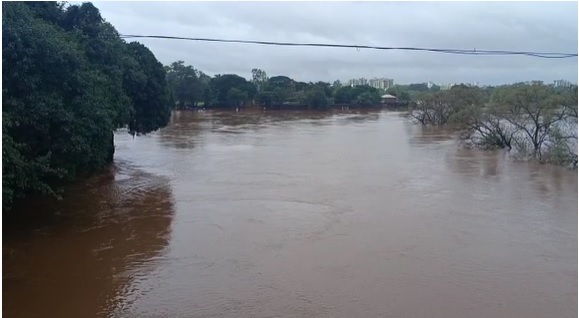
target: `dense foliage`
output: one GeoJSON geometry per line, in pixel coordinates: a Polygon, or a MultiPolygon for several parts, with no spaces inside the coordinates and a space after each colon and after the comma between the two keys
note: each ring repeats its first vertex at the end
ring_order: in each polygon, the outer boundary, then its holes
{"type": "Polygon", "coordinates": [[[56,194],[59,184],[102,168],[112,160],[114,151],[113,132],[116,128],[128,126],[130,133],[147,133],[166,125],[170,116],[171,103],[163,67],[146,47],[137,43],[128,44],[121,39],[113,26],[103,20],[97,8],[90,3],[69,6],[54,2],[2,2],[3,59],[2,128],[3,173],[3,206],[8,207],[14,199],[31,193],[56,194]]]}
{"type": "Polygon", "coordinates": [[[252,69],[252,79],[249,81],[235,74],[217,75],[212,78],[190,66],[185,66],[183,61],[177,61],[166,67],[168,74],[168,81],[176,101],[176,107],[181,108],[210,107],[219,107],[236,108],[250,104],[254,104],[265,107],[281,108],[285,107],[300,106],[310,109],[325,109],[332,105],[339,104],[366,106],[372,106],[379,105],[381,101],[381,94],[386,92],[367,86],[343,86],[338,80],[332,84],[324,82],[309,83],[297,81],[286,76],[279,76],[269,77],[265,71],[258,69],[252,69]]]}
{"type": "MultiPolygon", "coordinates": [[[[406,107],[410,102],[418,100],[424,93],[435,93],[442,90],[439,86],[422,83],[403,85],[396,85],[387,89],[378,89],[365,85],[352,86],[343,84],[337,80],[332,83],[322,82],[300,82],[283,75],[269,77],[265,71],[255,68],[251,70],[251,80],[248,81],[234,74],[222,75],[217,75],[212,78],[201,71],[187,65],[182,60],[165,67],[168,73],[168,80],[172,93],[175,98],[177,108],[216,107],[235,108],[251,104],[271,108],[297,107],[311,109],[324,109],[334,106],[346,105],[350,107],[369,107],[381,105],[383,94],[390,94],[398,98],[395,106],[406,107]],[[323,91],[324,97],[322,100],[319,91],[323,91]]],[[[488,99],[492,88],[483,89],[484,96],[488,99]]]]}

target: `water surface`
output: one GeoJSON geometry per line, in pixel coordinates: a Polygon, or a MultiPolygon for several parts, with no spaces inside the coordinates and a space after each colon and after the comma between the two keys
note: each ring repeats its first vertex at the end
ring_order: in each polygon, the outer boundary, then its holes
{"type": "Polygon", "coordinates": [[[8,317],[443,317],[573,317],[577,315],[577,174],[560,168],[511,161],[504,152],[483,152],[458,148],[450,131],[425,129],[407,122],[400,113],[378,112],[320,113],[288,112],[248,113],[174,112],[169,126],[159,132],[135,138],[123,132],[117,133],[115,165],[106,172],[68,188],[64,200],[55,204],[37,199],[19,208],[19,218],[4,220],[3,249],[3,313],[8,317]]]}

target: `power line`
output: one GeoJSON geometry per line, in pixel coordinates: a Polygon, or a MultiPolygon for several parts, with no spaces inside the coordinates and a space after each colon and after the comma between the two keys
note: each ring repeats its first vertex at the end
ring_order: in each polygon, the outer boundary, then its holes
{"type": "Polygon", "coordinates": [[[520,55],[541,58],[556,58],[556,59],[577,57],[578,53],[564,53],[542,52],[520,51],[497,50],[461,49],[443,49],[431,48],[409,47],[389,47],[361,45],[339,44],[315,43],[276,42],[272,41],[240,40],[225,39],[203,38],[182,37],[155,35],[120,35],[123,39],[138,38],[149,38],[192,41],[213,42],[229,43],[250,44],[282,46],[322,47],[339,48],[353,48],[358,50],[363,49],[386,50],[414,51],[433,52],[447,54],[470,55],[520,55]]]}

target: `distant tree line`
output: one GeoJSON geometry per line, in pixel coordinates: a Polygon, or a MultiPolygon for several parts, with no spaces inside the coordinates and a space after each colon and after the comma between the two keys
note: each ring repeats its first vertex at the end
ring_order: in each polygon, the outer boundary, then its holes
{"type": "Polygon", "coordinates": [[[10,207],[14,199],[35,193],[57,195],[60,184],[101,169],[112,161],[114,150],[113,131],[124,126],[133,134],[148,133],[167,125],[173,105],[164,67],[146,47],[136,42],[126,43],[111,24],[104,21],[97,8],[90,3],[75,5],[53,2],[2,2],[3,65],[2,118],[3,208],[10,207]]]}
{"type": "Polygon", "coordinates": [[[332,105],[341,104],[365,106],[371,106],[381,104],[381,95],[387,92],[368,86],[343,86],[338,80],[333,83],[321,82],[300,82],[286,76],[277,76],[269,77],[265,71],[253,68],[251,81],[234,74],[215,75],[211,77],[191,66],[185,65],[183,61],[177,61],[166,67],[168,81],[176,107],[181,109],[221,107],[237,108],[250,104],[262,106],[268,108],[282,108],[286,106],[299,105],[304,106],[308,109],[325,109],[332,105]]]}
{"type": "MultiPolygon", "coordinates": [[[[354,86],[344,85],[338,80],[331,83],[321,81],[315,82],[302,82],[283,75],[269,77],[265,71],[257,68],[252,69],[252,78],[248,80],[238,75],[232,74],[216,75],[212,77],[189,65],[185,65],[184,61],[177,61],[165,67],[168,82],[175,101],[175,107],[179,109],[189,109],[219,107],[236,108],[250,104],[275,108],[287,105],[303,105],[310,109],[324,109],[334,105],[375,106],[381,104],[381,95],[388,94],[397,97],[397,106],[406,106],[424,93],[433,93],[441,91],[440,86],[423,83],[417,83],[406,85],[396,85],[387,89],[378,89],[366,85],[354,86]]],[[[486,88],[487,92],[493,88],[486,88]]]]}

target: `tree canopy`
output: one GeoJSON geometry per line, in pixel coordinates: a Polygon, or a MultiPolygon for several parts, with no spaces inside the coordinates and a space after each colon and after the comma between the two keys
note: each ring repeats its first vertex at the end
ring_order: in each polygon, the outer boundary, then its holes
{"type": "Polygon", "coordinates": [[[233,107],[239,106],[253,98],[257,94],[257,90],[254,84],[248,81],[244,78],[234,74],[227,74],[223,75],[218,75],[211,79],[209,83],[209,89],[210,91],[205,101],[205,105],[225,105],[233,107]]]}
{"type": "Polygon", "coordinates": [[[348,86],[344,86],[337,88],[334,94],[334,99],[335,103],[340,104],[356,104],[368,106],[380,103],[381,97],[378,89],[371,87],[367,85],[362,85],[353,87],[348,86]]]}
{"type": "Polygon", "coordinates": [[[166,125],[169,119],[170,103],[163,67],[149,50],[141,44],[124,42],[111,24],[103,20],[97,8],[90,3],[66,6],[62,3],[50,2],[2,2],[3,62],[3,106],[2,110],[3,152],[3,206],[8,207],[14,199],[31,193],[56,194],[60,183],[102,168],[112,160],[114,151],[113,130],[127,126],[131,133],[148,133],[166,125]]]}

